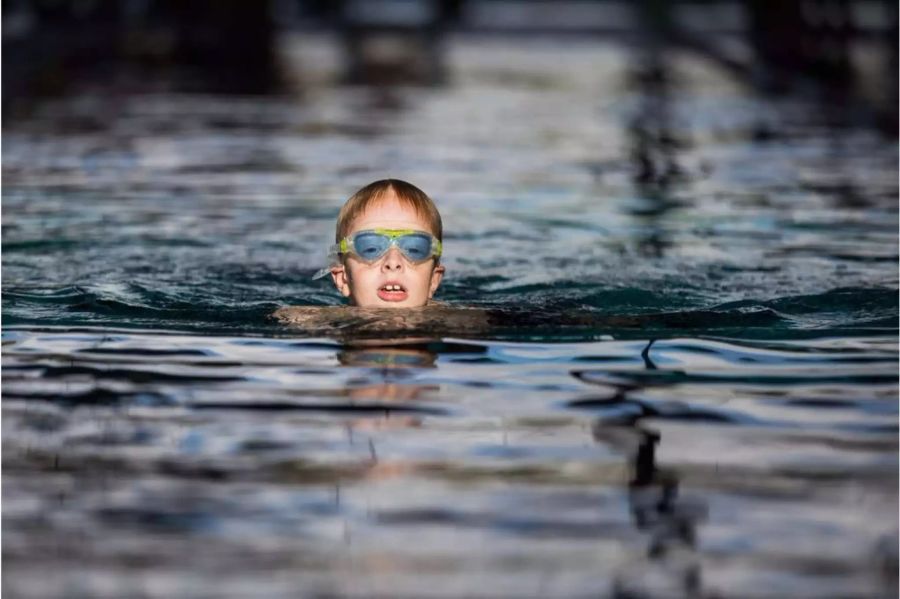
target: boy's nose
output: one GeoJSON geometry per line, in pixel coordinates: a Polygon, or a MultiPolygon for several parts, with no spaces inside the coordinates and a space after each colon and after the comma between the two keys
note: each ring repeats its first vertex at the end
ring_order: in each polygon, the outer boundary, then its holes
{"type": "Polygon", "coordinates": [[[403,268],[403,260],[400,251],[395,247],[391,247],[388,251],[382,264],[382,270],[387,272],[398,271],[403,268]]]}

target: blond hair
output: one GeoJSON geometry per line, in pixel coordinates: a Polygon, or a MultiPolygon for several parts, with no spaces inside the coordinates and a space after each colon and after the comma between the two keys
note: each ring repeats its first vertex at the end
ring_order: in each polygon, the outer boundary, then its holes
{"type": "Polygon", "coordinates": [[[418,215],[424,217],[429,224],[433,235],[442,241],[442,223],[440,215],[433,201],[419,188],[405,181],[394,179],[384,179],[370,183],[353,194],[342,207],[337,218],[335,241],[339,242],[350,233],[353,222],[369,207],[377,203],[387,191],[392,190],[400,202],[412,207],[418,215]]]}

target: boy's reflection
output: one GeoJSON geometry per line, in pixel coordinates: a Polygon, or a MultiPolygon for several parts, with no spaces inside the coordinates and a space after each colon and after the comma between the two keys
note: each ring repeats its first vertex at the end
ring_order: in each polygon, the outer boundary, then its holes
{"type": "MultiPolygon", "coordinates": [[[[346,346],[336,355],[341,366],[371,369],[365,377],[351,380],[345,390],[345,394],[351,401],[368,404],[382,404],[415,402],[440,389],[438,384],[416,384],[417,370],[436,368],[437,353],[418,340],[379,341],[371,342],[355,342],[346,346]]],[[[391,413],[387,411],[377,416],[373,415],[354,419],[350,425],[353,430],[377,430],[420,426],[422,416],[412,413],[391,413]]]]}
{"type": "MultiPolygon", "coordinates": [[[[371,369],[365,378],[351,380],[345,390],[345,394],[352,403],[387,405],[392,403],[405,404],[419,400],[431,393],[440,389],[439,385],[414,383],[418,370],[436,368],[437,352],[431,350],[424,339],[406,339],[391,341],[358,341],[345,345],[337,355],[340,366],[371,369]]],[[[394,412],[386,410],[380,413],[353,418],[347,425],[347,432],[351,443],[359,442],[354,437],[355,432],[368,433],[389,430],[417,428],[421,426],[423,415],[413,412],[394,412]]],[[[379,455],[373,438],[369,437],[366,441],[369,445],[372,462],[365,467],[365,478],[378,480],[410,475],[415,469],[415,465],[404,460],[386,459],[379,455]]]]}
{"type": "Polygon", "coordinates": [[[426,344],[398,344],[382,345],[380,341],[378,346],[369,343],[349,345],[336,354],[341,366],[353,366],[392,369],[415,368],[435,368],[437,353],[430,350],[426,344]]]}

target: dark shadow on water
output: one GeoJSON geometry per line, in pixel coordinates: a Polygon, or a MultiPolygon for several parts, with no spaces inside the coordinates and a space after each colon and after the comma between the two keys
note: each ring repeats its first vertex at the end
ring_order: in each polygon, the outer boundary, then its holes
{"type": "Polygon", "coordinates": [[[592,431],[596,442],[610,445],[626,452],[631,465],[631,479],[628,484],[628,498],[633,524],[647,538],[644,557],[620,567],[613,582],[613,596],[620,599],[660,595],[694,597],[701,590],[701,570],[697,547],[697,526],[706,518],[707,506],[702,500],[686,500],[679,497],[679,480],[676,472],[660,468],[656,462],[656,452],[660,437],[658,433],[639,426],[628,428],[611,427],[598,422],[592,431]]]}
{"type": "MultiPolygon", "coordinates": [[[[707,508],[705,501],[696,499],[686,500],[679,497],[679,478],[676,471],[658,467],[657,450],[661,434],[643,425],[642,418],[658,416],[645,405],[628,398],[629,394],[643,389],[642,385],[619,385],[612,397],[591,403],[583,401],[569,402],[569,407],[577,408],[618,407],[593,423],[592,434],[595,441],[626,455],[631,470],[627,496],[634,526],[646,538],[646,549],[642,557],[624,564],[618,569],[613,582],[613,597],[624,599],[636,597],[666,596],[697,597],[701,589],[701,569],[697,546],[697,526],[706,518],[707,508]]],[[[650,351],[654,341],[650,340],[641,352],[646,370],[656,370],[650,351]]]]}

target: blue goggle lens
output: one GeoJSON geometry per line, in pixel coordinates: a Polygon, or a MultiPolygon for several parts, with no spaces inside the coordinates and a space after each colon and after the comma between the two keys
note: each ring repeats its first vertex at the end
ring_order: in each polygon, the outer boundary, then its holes
{"type": "MultiPolygon", "coordinates": [[[[368,261],[373,261],[378,259],[386,253],[392,244],[391,236],[375,232],[360,232],[352,237],[352,246],[355,253],[361,258],[368,261]]],[[[394,241],[400,251],[410,260],[416,262],[425,260],[432,256],[432,237],[424,233],[410,233],[395,237],[394,241]]]]}

